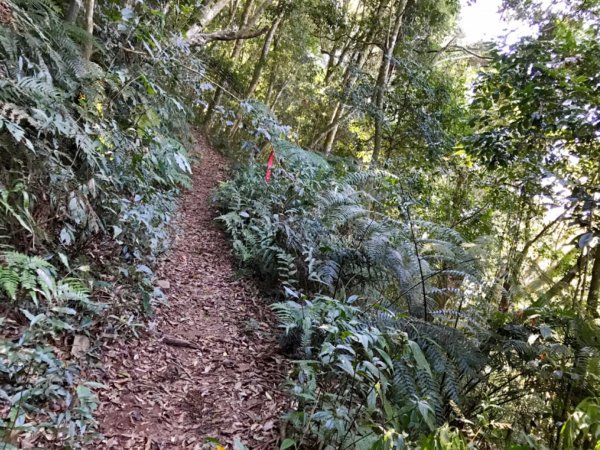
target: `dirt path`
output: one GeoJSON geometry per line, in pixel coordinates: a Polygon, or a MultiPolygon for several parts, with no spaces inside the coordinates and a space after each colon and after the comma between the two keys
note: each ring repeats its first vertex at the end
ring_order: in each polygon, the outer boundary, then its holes
{"type": "Polygon", "coordinates": [[[135,341],[125,342],[106,351],[103,363],[104,373],[103,382],[109,387],[101,393],[101,404],[98,414],[101,430],[107,439],[96,448],[109,449],[202,449],[207,437],[217,438],[224,444],[231,444],[236,436],[250,449],[277,449],[278,420],[286,406],[286,400],[281,390],[287,364],[273,337],[273,318],[258,291],[249,281],[235,279],[230,249],[226,238],[213,222],[218,212],[209,200],[217,183],[225,177],[226,161],[210,147],[202,137],[198,137],[197,151],[202,159],[194,171],[194,187],[182,199],[178,219],[181,232],[175,239],[170,255],[163,261],[157,273],[159,279],[168,283],[169,303],[158,308],[154,332],[135,341]],[[179,346],[176,338],[190,343],[194,348],[179,346]]]}

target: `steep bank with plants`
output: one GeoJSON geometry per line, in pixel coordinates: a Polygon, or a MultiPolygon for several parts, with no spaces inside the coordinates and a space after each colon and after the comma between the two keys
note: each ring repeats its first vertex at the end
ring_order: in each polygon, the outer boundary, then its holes
{"type": "MultiPolygon", "coordinates": [[[[63,12],[52,1],[0,1],[0,310],[0,448],[61,448],[82,446],[94,433],[97,383],[87,376],[89,362],[98,359],[101,339],[124,339],[141,326],[151,309],[152,299],[162,295],[152,282],[154,261],[168,247],[168,227],[180,189],[189,185],[190,166],[186,148],[189,142],[187,95],[198,85],[196,73],[180,72],[173,61],[188,54],[185,48],[161,47],[160,38],[149,36],[148,30],[160,27],[160,19],[144,8],[136,18],[127,15],[116,5],[103,7],[94,14],[96,38],[62,17],[63,12]],[[155,48],[155,58],[150,60],[126,51],[139,45],[155,48]]],[[[187,57],[186,66],[193,67],[197,60],[187,57]]]]}
{"type": "Polygon", "coordinates": [[[493,266],[491,245],[482,239],[470,243],[453,228],[423,218],[417,196],[406,177],[381,170],[363,170],[352,161],[330,158],[300,148],[286,139],[284,129],[263,105],[253,103],[247,128],[265,150],[241,164],[231,180],[220,188],[218,199],[225,213],[219,217],[231,237],[233,249],[242,264],[280,299],[271,306],[280,319],[281,347],[297,361],[288,381],[298,407],[283,418],[290,430],[284,448],[426,448],[544,448],[555,439],[551,428],[557,429],[561,448],[579,448],[579,443],[594,440],[583,424],[594,426],[598,325],[587,317],[554,312],[544,300],[517,311],[503,311],[507,290],[489,273],[493,266]],[[519,426],[524,411],[531,418],[550,418],[533,410],[546,406],[547,397],[570,389],[574,411],[565,422],[549,426],[548,439],[519,426]],[[276,155],[275,164],[270,168],[271,155],[276,155]],[[580,381],[576,390],[570,380],[580,381]]]}

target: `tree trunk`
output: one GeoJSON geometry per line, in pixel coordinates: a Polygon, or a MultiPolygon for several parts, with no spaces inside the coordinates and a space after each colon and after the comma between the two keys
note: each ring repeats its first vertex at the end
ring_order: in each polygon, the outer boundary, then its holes
{"type": "MultiPolygon", "coordinates": [[[[221,99],[223,95],[223,89],[219,86],[216,90],[212,99],[208,107],[203,120],[206,126],[209,126],[216,107],[220,104],[221,99]]],[[[241,30],[246,28],[247,26],[251,10],[255,0],[248,0],[245,4],[239,28],[241,30]]],[[[238,59],[243,47],[244,39],[236,39],[230,58],[234,60],[238,59]]]]}
{"type": "Polygon", "coordinates": [[[564,267],[565,261],[571,258],[576,254],[579,253],[579,249],[574,247],[561,257],[561,259],[554,264],[551,268],[545,270],[539,269],[541,273],[538,278],[531,282],[526,286],[528,291],[535,292],[541,290],[545,286],[549,285],[554,286],[553,280],[556,276],[561,274],[562,272],[561,268],[564,267]]]}
{"type": "Polygon", "coordinates": [[[92,39],[94,26],[94,12],[95,0],[85,0],[85,23],[86,31],[90,34],[90,38],[89,42],[86,42],[84,50],[84,57],[86,60],[90,60],[93,50],[93,43],[92,39]]]}
{"type": "Polygon", "coordinates": [[[274,0],[265,0],[258,6],[254,12],[254,14],[247,20],[246,27],[250,28],[254,27],[259,20],[262,16],[265,10],[272,4],[274,0]]]}
{"type": "Polygon", "coordinates": [[[338,50],[338,43],[334,42],[331,49],[329,53],[324,80],[324,84],[326,85],[329,83],[334,71],[336,54],[338,50]]]}
{"type": "Polygon", "coordinates": [[[581,265],[582,255],[580,255],[575,265],[568,270],[559,281],[554,284],[543,296],[545,301],[549,301],[561,293],[564,289],[568,287],[575,278],[579,272],[581,265]]]}
{"type": "Polygon", "coordinates": [[[281,14],[274,22],[269,30],[262,48],[261,54],[257,63],[255,66],[251,82],[246,93],[246,98],[250,98],[258,86],[260,79],[261,74],[266,64],[267,60],[275,35],[283,17],[281,14]]]}
{"type": "MultiPolygon", "coordinates": [[[[334,146],[342,117],[347,117],[344,115],[345,103],[349,92],[357,78],[357,71],[361,70],[369,57],[369,47],[376,36],[377,26],[366,31],[361,40],[359,36],[361,34],[359,29],[354,35],[350,35],[347,42],[344,47],[336,66],[343,62],[346,54],[350,49],[353,41],[358,41],[364,43],[356,49],[355,49],[346,67],[342,80],[343,94],[343,98],[335,104],[330,121],[325,131],[316,136],[312,139],[311,148],[315,146],[325,137],[324,133],[326,133],[326,140],[324,150],[325,154],[330,154],[334,146]]],[[[382,11],[387,4],[387,0],[379,2],[374,17],[380,20],[382,11]]]]}
{"type": "Polygon", "coordinates": [[[190,45],[199,45],[203,43],[202,32],[217,16],[228,4],[230,0],[216,0],[212,5],[208,5],[203,8],[203,12],[197,24],[191,26],[186,33],[186,37],[190,45]]]}
{"type": "Polygon", "coordinates": [[[190,27],[186,33],[188,45],[192,46],[200,46],[215,40],[232,40],[247,39],[259,36],[268,30],[251,30],[252,26],[259,20],[266,7],[270,5],[273,0],[265,0],[255,12],[254,16],[248,20],[246,28],[238,29],[221,30],[210,33],[205,33],[204,30],[226,6],[229,0],[219,0],[210,6],[205,8],[204,13],[197,24],[190,27]]]}
{"type": "MultiPolygon", "coordinates": [[[[344,60],[347,54],[350,50],[354,41],[355,43],[360,32],[360,27],[356,27],[354,30],[348,33],[349,36],[345,43],[344,42],[340,43],[334,36],[334,42],[331,49],[324,80],[324,85],[329,83],[334,72],[344,60]],[[341,52],[336,62],[336,53],[341,46],[341,52]]],[[[346,1],[342,9],[346,16],[350,16],[350,2],[346,1]]]]}
{"type": "Polygon", "coordinates": [[[375,94],[373,101],[378,115],[375,120],[375,125],[374,146],[372,155],[371,166],[373,167],[377,166],[382,144],[384,119],[384,105],[385,93],[389,80],[388,76],[390,70],[391,62],[398,39],[403,21],[404,12],[405,12],[408,0],[400,0],[393,29],[387,37],[382,50],[382,54],[376,86],[375,94]]]}
{"type": "MultiPolygon", "coordinates": [[[[251,10],[255,0],[248,0],[245,5],[242,14],[241,22],[239,28],[242,29],[246,28],[247,26],[251,10]]],[[[234,60],[238,59],[240,54],[243,47],[244,40],[238,39],[235,43],[231,55],[231,59],[234,60]]]]}
{"type": "MultiPolygon", "coordinates": [[[[325,132],[327,135],[324,150],[325,154],[330,154],[334,146],[339,128],[339,123],[351,113],[344,114],[345,105],[345,101],[348,96],[348,92],[352,87],[358,77],[357,76],[356,72],[362,69],[368,58],[369,54],[366,47],[361,50],[356,52],[352,59],[356,59],[356,66],[349,64],[343,76],[344,95],[343,99],[337,102],[334,108],[331,119],[325,132]]],[[[324,136],[322,132],[318,137],[314,139],[311,146],[315,146],[324,136]]]]}
{"type": "MultiPolygon", "coordinates": [[[[261,54],[255,66],[252,78],[245,96],[248,99],[252,97],[259,84],[261,74],[266,64],[269,52],[278,28],[283,18],[281,13],[275,20],[269,30],[262,47],[261,54]]],[[[230,133],[230,137],[233,137],[239,128],[241,123],[242,115],[238,113],[235,123],[230,133]]]]}
{"type": "MultiPolygon", "coordinates": [[[[563,219],[566,214],[571,211],[570,207],[555,219],[544,226],[540,232],[524,244],[522,250],[517,253],[512,263],[509,260],[509,266],[506,277],[503,284],[503,288],[505,293],[499,307],[500,311],[504,312],[508,311],[510,304],[510,300],[508,294],[513,286],[517,282],[524,263],[530,250],[536,242],[538,242],[552,228],[563,219]]],[[[531,217],[528,217],[526,221],[527,227],[531,222],[531,217]]],[[[527,215],[531,214],[531,210],[529,210],[527,215]]]]}
{"type": "Polygon", "coordinates": [[[218,15],[228,4],[230,0],[217,0],[210,6],[206,6],[196,26],[200,27],[200,29],[203,29],[213,21],[218,15]]]}
{"type": "Polygon", "coordinates": [[[335,107],[333,113],[332,118],[328,127],[329,130],[327,134],[327,138],[325,144],[324,151],[326,154],[330,154],[333,148],[337,134],[339,122],[344,106],[343,102],[338,102],[335,107]]]}
{"type": "Polygon", "coordinates": [[[239,1],[241,0],[235,0],[232,2],[230,2],[230,18],[228,24],[228,28],[232,26],[234,22],[236,14],[237,9],[239,6],[239,1]]]}
{"type": "Polygon", "coordinates": [[[272,102],[269,106],[272,111],[275,111],[276,106],[280,99],[283,92],[284,92],[290,81],[290,78],[283,83],[283,84],[276,94],[273,101],[272,102]]]}
{"type": "Polygon", "coordinates": [[[219,86],[216,90],[212,99],[206,111],[203,121],[206,126],[210,128],[210,124],[213,115],[216,108],[220,103],[221,99],[223,95],[223,89],[219,86]]]}
{"type": "Polygon", "coordinates": [[[237,41],[249,39],[257,37],[267,32],[269,28],[263,28],[259,29],[228,30],[221,30],[208,33],[197,33],[189,43],[192,46],[200,46],[215,41],[237,41]]]}
{"type": "Polygon", "coordinates": [[[597,246],[594,253],[595,253],[594,262],[592,269],[592,276],[589,289],[587,301],[587,311],[595,318],[599,318],[598,310],[598,306],[600,295],[600,246],[597,246]]]}
{"type": "Polygon", "coordinates": [[[274,68],[270,71],[267,88],[267,92],[265,96],[265,104],[269,105],[273,94],[274,86],[276,78],[276,72],[274,68]]]}
{"type": "Polygon", "coordinates": [[[71,1],[67,10],[65,14],[65,21],[69,23],[73,24],[76,22],[80,9],[82,5],[81,2],[83,0],[71,0],[71,1]]]}
{"type": "MultiPolygon", "coordinates": [[[[329,133],[333,130],[337,131],[341,122],[348,118],[353,112],[353,109],[351,108],[342,115],[336,115],[333,121],[329,123],[328,127],[315,137],[312,143],[311,142],[308,148],[315,149],[318,144],[325,138],[332,139],[332,141],[335,141],[335,133],[332,138],[329,133]]],[[[333,145],[333,142],[330,144],[333,145]]]]}

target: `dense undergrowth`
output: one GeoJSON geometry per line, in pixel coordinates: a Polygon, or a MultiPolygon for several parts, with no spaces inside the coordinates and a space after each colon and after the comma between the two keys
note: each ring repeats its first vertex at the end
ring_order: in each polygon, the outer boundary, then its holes
{"type": "Polygon", "coordinates": [[[0,448],[78,448],[94,436],[95,389],[102,387],[85,377],[87,361],[97,359],[101,337],[123,339],[141,325],[143,315],[151,313],[151,300],[163,295],[153,284],[152,265],[168,245],[169,223],[179,191],[189,184],[190,165],[187,154],[190,140],[188,98],[201,83],[201,63],[190,56],[182,73],[177,59],[190,53],[184,45],[171,45],[171,37],[161,33],[162,17],[149,8],[133,11],[111,3],[96,16],[97,39],[63,20],[63,11],[47,0],[0,1],[0,271],[0,448]],[[92,42],[95,50],[90,62],[83,55],[83,49],[92,42]]]}
{"type": "Polygon", "coordinates": [[[272,305],[281,322],[283,347],[296,361],[289,388],[298,405],[287,417],[289,436],[282,447],[342,449],[413,448],[439,449],[482,448],[550,448],[540,435],[518,426],[518,414],[525,411],[543,427],[560,432],[564,449],[590,444],[596,438],[581,429],[582,422],[594,430],[597,426],[594,400],[583,404],[566,423],[557,425],[544,411],[548,392],[560,392],[562,382],[574,387],[580,397],[595,396],[595,366],[598,362],[595,325],[573,316],[557,316],[544,307],[532,308],[517,315],[499,312],[495,305],[502,299],[503,289],[491,275],[492,262],[483,243],[468,243],[455,230],[417,217],[418,205],[403,177],[380,171],[364,171],[352,161],[322,156],[299,148],[287,139],[288,128],[280,126],[265,106],[252,103],[247,121],[244,148],[253,149],[242,161],[232,180],[221,186],[219,198],[225,213],[219,218],[231,236],[234,250],[241,262],[266,283],[277,288],[280,301],[272,305]],[[265,161],[272,148],[277,160],[269,183],[265,178],[265,161]],[[578,342],[562,340],[556,330],[567,327],[575,331],[578,342]],[[511,401],[510,412],[501,406],[511,401]],[[576,389],[569,380],[578,380],[576,389]]]}

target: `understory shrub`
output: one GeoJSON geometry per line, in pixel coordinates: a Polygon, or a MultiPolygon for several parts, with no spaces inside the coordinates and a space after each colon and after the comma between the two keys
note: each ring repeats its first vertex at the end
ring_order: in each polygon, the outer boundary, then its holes
{"type": "Polygon", "coordinates": [[[97,337],[126,335],[137,327],[143,315],[151,313],[151,300],[162,294],[153,284],[153,264],[169,245],[169,223],[180,191],[190,185],[190,97],[208,88],[201,63],[178,38],[165,32],[164,14],[141,2],[129,8],[112,1],[97,2],[95,38],[62,18],[63,11],[51,0],[3,0],[0,30],[0,250],[0,432],[0,447],[79,448],[94,436],[95,384],[80,377],[88,354],[97,356],[97,337]],[[91,61],[84,58],[83,47],[93,44],[91,61]],[[178,61],[186,56],[185,69],[178,61]]]}
{"type": "MultiPolygon", "coordinates": [[[[231,237],[233,250],[241,264],[276,289],[277,302],[272,306],[280,320],[282,347],[297,361],[288,381],[297,406],[286,416],[292,431],[281,447],[340,449],[418,448],[429,449],[492,448],[549,448],[527,428],[519,428],[499,418],[503,403],[513,402],[513,411],[545,402],[543,396],[530,386],[544,386],[545,390],[561,389],[551,381],[565,373],[591,381],[581,387],[594,396],[593,373],[576,361],[578,351],[597,361],[596,344],[562,345],[552,328],[566,326],[582,327],[585,322],[564,317],[564,323],[554,322],[544,308],[530,309],[521,319],[497,311],[493,299],[503,291],[487,274],[488,262],[482,247],[466,242],[456,230],[416,217],[417,206],[404,178],[382,171],[363,170],[352,162],[324,157],[297,147],[289,139],[289,133],[264,106],[253,104],[245,124],[246,152],[231,180],[221,185],[218,197],[223,212],[219,219],[231,237]],[[267,181],[265,163],[272,150],[276,156],[271,178],[267,181]],[[517,391],[511,384],[518,376],[523,384],[517,391]]],[[[549,416],[539,416],[540,423],[556,427],[549,416]]],[[[573,434],[573,420],[563,431],[573,434]]]]}

